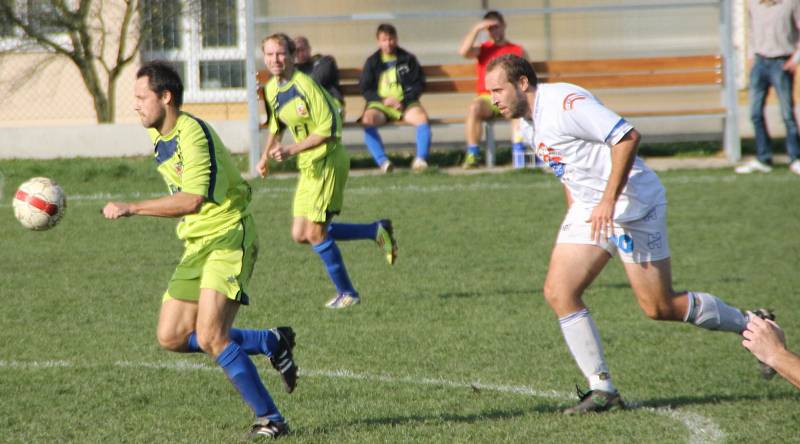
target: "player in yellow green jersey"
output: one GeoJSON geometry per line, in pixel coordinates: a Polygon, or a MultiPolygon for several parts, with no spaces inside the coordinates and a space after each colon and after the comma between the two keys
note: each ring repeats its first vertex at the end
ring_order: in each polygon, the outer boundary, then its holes
{"type": "Polygon", "coordinates": [[[398,252],[391,221],[384,219],[368,224],[331,223],[332,217],[341,212],[345,186],[349,172],[349,157],[341,140],[342,121],[333,99],[323,88],[294,66],[294,42],[284,34],[275,34],[263,39],[262,46],[265,63],[272,77],[264,87],[269,115],[270,132],[257,169],[262,177],[266,177],[269,157],[281,162],[292,156],[297,156],[299,177],[293,205],[292,239],[298,243],[308,243],[321,258],[338,293],[325,304],[329,308],[344,308],[360,303],[360,297],[350,280],[336,240],[374,239],[383,248],[388,262],[393,265],[398,252]],[[281,142],[284,131],[288,128],[296,143],[285,145],[281,142]]]}
{"type": "Polygon", "coordinates": [[[369,56],[365,62],[360,79],[359,85],[367,104],[365,111],[359,120],[364,126],[365,142],[376,163],[385,174],[391,172],[393,167],[385,152],[383,144],[377,128],[389,121],[402,120],[416,127],[416,155],[412,163],[412,168],[415,172],[427,169],[427,158],[431,141],[431,131],[426,112],[419,101],[424,88],[425,78],[420,65],[415,56],[398,46],[398,34],[393,24],[379,24],[376,33],[379,49],[369,56]]]}
{"type": "Polygon", "coordinates": [[[206,353],[214,359],[256,415],[256,421],[249,432],[251,437],[278,437],[288,432],[288,426],[262,382],[249,354],[264,354],[280,373],[287,391],[294,391],[298,369],[293,360],[294,333],[290,327],[259,330],[243,330],[232,327],[239,307],[249,303],[247,287],[257,255],[258,244],[254,220],[249,209],[251,189],[234,164],[228,151],[212,127],[205,122],[180,110],[183,98],[183,84],[176,71],[164,62],[149,62],[139,69],[134,87],[135,107],[153,142],[157,169],[167,184],[170,194],[156,199],[133,202],[108,202],[102,210],[107,220],[138,215],[180,218],[177,227],[178,238],[184,241],[185,250],[163,296],[157,334],[160,345],[169,351],[206,353]]]}

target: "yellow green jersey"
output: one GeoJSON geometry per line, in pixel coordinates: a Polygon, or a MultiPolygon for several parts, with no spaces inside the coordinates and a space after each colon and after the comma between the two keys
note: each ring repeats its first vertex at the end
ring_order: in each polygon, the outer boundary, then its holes
{"type": "Polygon", "coordinates": [[[342,120],[334,100],[330,94],[322,88],[309,76],[295,69],[291,79],[280,85],[277,76],[273,76],[264,87],[265,95],[269,110],[270,120],[270,133],[276,134],[284,129],[288,128],[296,142],[304,140],[311,134],[317,134],[328,138],[327,142],[300,152],[298,156],[298,167],[302,169],[309,168],[317,161],[324,158],[335,150],[342,149],[341,138],[342,120]]]}
{"type": "Polygon", "coordinates": [[[198,213],[183,216],[178,224],[176,232],[180,239],[196,238],[219,233],[235,225],[244,217],[250,214],[249,205],[251,198],[251,190],[248,183],[242,178],[228,151],[215,131],[205,122],[187,113],[180,113],[175,126],[169,134],[162,135],[155,129],[149,128],[148,132],[155,146],[154,155],[158,171],[165,181],[171,194],[182,192],[203,196],[204,201],[198,213]]]}
{"type": "Polygon", "coordinates": [[[378,82],[378,88],[377,93],[381,98],[392,97],[401,102],[403,101],[403,88],[398,79],[396,66],[397,62],[397,57],[394,55],[388,55],[381,53],[381,60],[385,68],[381,73],[378,82]]]}

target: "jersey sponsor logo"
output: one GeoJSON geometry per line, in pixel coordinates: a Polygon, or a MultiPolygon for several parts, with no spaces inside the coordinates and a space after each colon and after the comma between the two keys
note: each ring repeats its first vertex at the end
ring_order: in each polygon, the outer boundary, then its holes
{"type": "Polygon", "coordinates": [[[302,101],[298,100],[295,106],[295,110],[298,116],[304,117],[308,117],[308,112],[306,104],[302,101]]]}
{"type": "Polygon", "coordinates": [[[569,93],[564,99],[561,107],[565,110],[569,110],[573,109],[576,101],[586,99],[587,97],[581,94],[575,93],[569,93]]]}
{"type": "Polygon", "coordinates": [[[562,157],[559,151],[547,146],[543,143],[540,142],[536,150],[536,155],[546,163],[552,169],[555,176],[561,178],[565,171],[565,166],[562,162],[562,157]]]}

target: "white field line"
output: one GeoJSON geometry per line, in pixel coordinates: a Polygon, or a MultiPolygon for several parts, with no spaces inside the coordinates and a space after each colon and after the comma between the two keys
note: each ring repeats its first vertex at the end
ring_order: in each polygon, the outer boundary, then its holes
{"type": "MultiPolygon", "coordinates": [[[[429,193],[476,192],[496,190],[532,190],[560,188],[560,184],[556,179],[531,182],[524,184],[517,184],[499,183],[478,179],[478,181],[466,184],[426,185],[410,183],[376,187],[356,186],[348,186],[347,191],[348,195],[372,195],[386,193],[412,193],[416,194],[429,193]]],[[[167,192],[149,193],[115,193],[100,192],[89,194],[67,194],[68,205],[87,202],[148,199],[164,196],[167,192]]],[[[731,174],[726,176],[714,175],[673,175],[661,179],[664,184],[688,184],[731,183],[741,179],[739,176],[731,174]]],[[[253,189],[257,199],[266,198],[285,198],[286,194],[294,193],[294,186],[273,186],[267,187],[256,185],[253,189]]],[[[797,178],[791,175],[763,175],[759,180],[760,182],[781,183],[796,182],[797,178]]],[[[0,208],[10,207],[11,203],[4,200],[0,202],[0,208]]]]}
{"type": "MultiPolygon", "coordinates": [[[[461,382],[438,378],[419,378],[407,376],[395,376],[384,374],[357,373],[346,369],[328,370],[306,370],[300,370],[300,376],[310,377],[369,381],[396,384],[431,386],[515,394],[526,396],[564,400],[573,400],[575,395],[549,390],[539,390],[526,386],[502,385],[477,382],[461,382]]],[[[689,432],[689,443],[694,444],[723,442],[725,436],[717,424],[702,415],[673,409],[669,407],[643,407],[640,402],[627,401],[628,408],[639,409],[661,415],[682,423],[689,432]]],[[[183,371],[189,370],[218,371],[216,366],[184,360],[170,362],[152,362],[116,361],[113,366],[129,368],[160,369],[183,371]]],[[[7,368],[26,370],[88,367],[90,366],[78,366],[64,360],[42,361],[30,361],[0,360],[0,369],[7,368]]]]}

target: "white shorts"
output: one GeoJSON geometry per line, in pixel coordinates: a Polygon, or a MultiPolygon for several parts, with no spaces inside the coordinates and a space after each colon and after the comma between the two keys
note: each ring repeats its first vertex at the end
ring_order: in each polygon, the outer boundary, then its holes
{"type": "Polygon", "coordinates": [[[591,215],[591,211],[573,206],[567,213],[562,223],[556,244],[576,244],[595,245],[605,250],[613,256],[618,254],[623,262],[630,263],[652,262],[665,259],[670,257],[666,225],[667,215],[667,205],[660,205],[655,207],[641,219],[614,224],[614,237],[598,242],[591,239],[591,223],[587,221],[591,215]]]}

